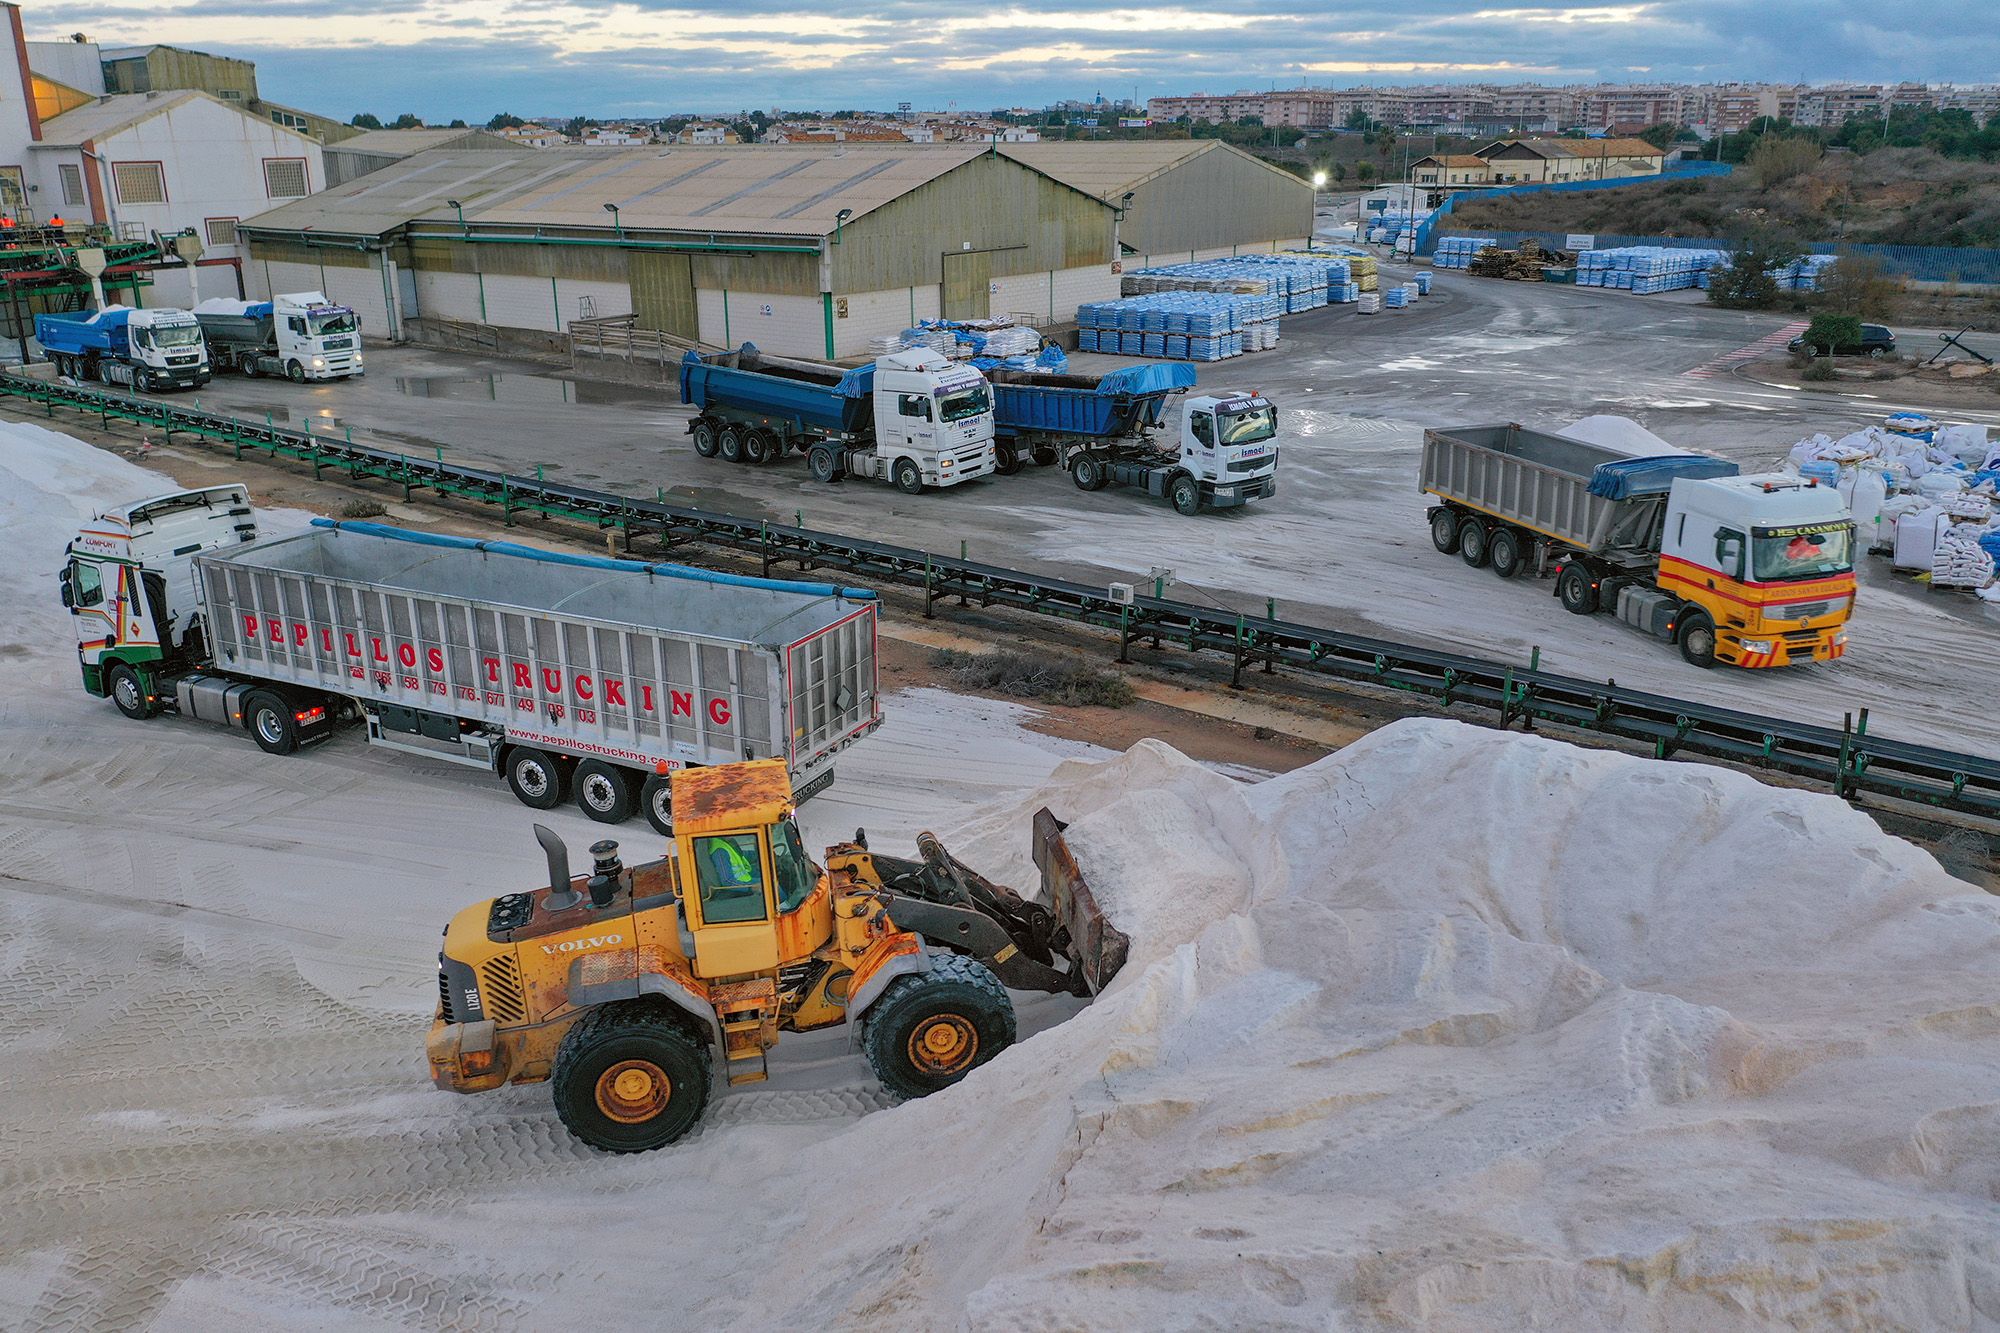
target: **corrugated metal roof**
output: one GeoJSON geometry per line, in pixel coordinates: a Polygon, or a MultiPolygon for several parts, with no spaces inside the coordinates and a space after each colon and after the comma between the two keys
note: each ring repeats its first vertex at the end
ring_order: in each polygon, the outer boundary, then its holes
{"type": "Polygon", "coordinates": [[[364,153],[377,156],[406,157],[436,148],[460,145],[460,141],[468,141],[462,146],[516,147],[502,137],[479,129],[426,127],[413,129],[389,129],[366,131],[326,146],[339,151],[364,153]]]}
{"type": "Polygon", "coordinates": [[[1114,199],[1143,181],[1178,166],[1204,152],[1225,147],[1217,140],[1161,140],[1106,143],[1062,142],[999,145],[1000,152],[1066,184],[1100,198],[1114,199]]]}
{"type": "Polygon", "coordinates": [[[42,139],[30,146],[38,148],[71,148],[118,131],[193,100],[207,98],[206,94],[191,89],[161,92],[106,95],[42,123],[42,139]]]}
{"type": "Polygon", "coordinates": [[[528,153],[512,150],[441,149],[419,154],[354,181],[244,221],[243,229],[376,236],[419,219],[457,223],[446,200],[459,199],[467,224],[607,229],[613,224],[603,205],[616,204],[625,230],[812,236],[831,234],[843,209],[854,219],[888,203],[988,151],[985,145],[952,146],[838,144],[830,145],[690,146],[619,149],[561,148],[528,153]]]}

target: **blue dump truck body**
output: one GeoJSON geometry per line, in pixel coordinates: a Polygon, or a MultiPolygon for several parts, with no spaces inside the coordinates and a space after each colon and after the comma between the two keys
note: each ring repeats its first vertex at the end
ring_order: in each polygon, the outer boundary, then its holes
{"type": "Polygon", "coordinates": [[[126,323],[130,311],[114,309],[108,311],[59,314],[38,314],[35,318],[36,338],[50,354],[82,355],[92,352],[124,355],[128,346],[126,323]]]}
{"type": "Polygon", "coordinates": [[[1101,377],[996,369],[987,374],[994,387],[996,433],[1001,436],[1065,435],[1102,438],[1133,434],[1163,424],[1169,395],[1196,384],[1194,367],[1184,363],[1159,363],[1122,368],[1101,377]]]}
{"type": "Polygon", "coordinates": [[[852,436],[867,432],[873,423],[873,365],[850,370],[764,355],[749,343],[737,351],[705,355],[689,350],[680,367],[681,401],[704,413],[737,414],[786,423],[800,434],[852,436]]]}

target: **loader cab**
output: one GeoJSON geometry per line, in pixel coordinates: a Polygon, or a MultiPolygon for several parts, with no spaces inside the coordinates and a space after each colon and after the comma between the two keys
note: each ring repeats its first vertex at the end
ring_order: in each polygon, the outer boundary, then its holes
{"type": "Polygon", "coordinates": [[[808,857],[794,819],[791,779],[783,761],[767,761],[677,770],[671,775],[674,845],[697,977],[718,978],[765,972],[805,957],[825,942],[832,930],[830,891],[823,870],[808,857]]]}

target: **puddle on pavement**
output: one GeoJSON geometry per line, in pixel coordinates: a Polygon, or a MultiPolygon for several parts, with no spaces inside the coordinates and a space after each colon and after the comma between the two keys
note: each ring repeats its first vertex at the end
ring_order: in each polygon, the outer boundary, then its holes
{"type": "Polygon", "coordinates": [[[526,374],[492,373],[418,377],[400,377],[393,380],[397,391],[405,396],[458,401],[488,401],[534,405],[579,404],[590,405],[644,403],[653,401],[653,396],[642,388],[626,385],[610,385],[572,381],[557,377],[526,374]]]}

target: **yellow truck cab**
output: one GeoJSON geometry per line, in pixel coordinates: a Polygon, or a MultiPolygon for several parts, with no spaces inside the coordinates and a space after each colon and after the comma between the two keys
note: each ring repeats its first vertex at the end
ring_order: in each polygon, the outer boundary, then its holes
{"type": "Polygon", "coordinates": [[[1845,653],[1845,624],[1854,602],[1856,585],[1853,563],[1854,523],[1838,490],[1782,474],[1675,480],[1670,493],[1657,582],[1660,588],[1700,608],[1708,624],[1684,615],[1681,630],[1684,651],[1738,666],[1762,667],[1836,658],[1845,653]],[[1713,643],[1687,642],[1711,634],[1713,643]]]}

